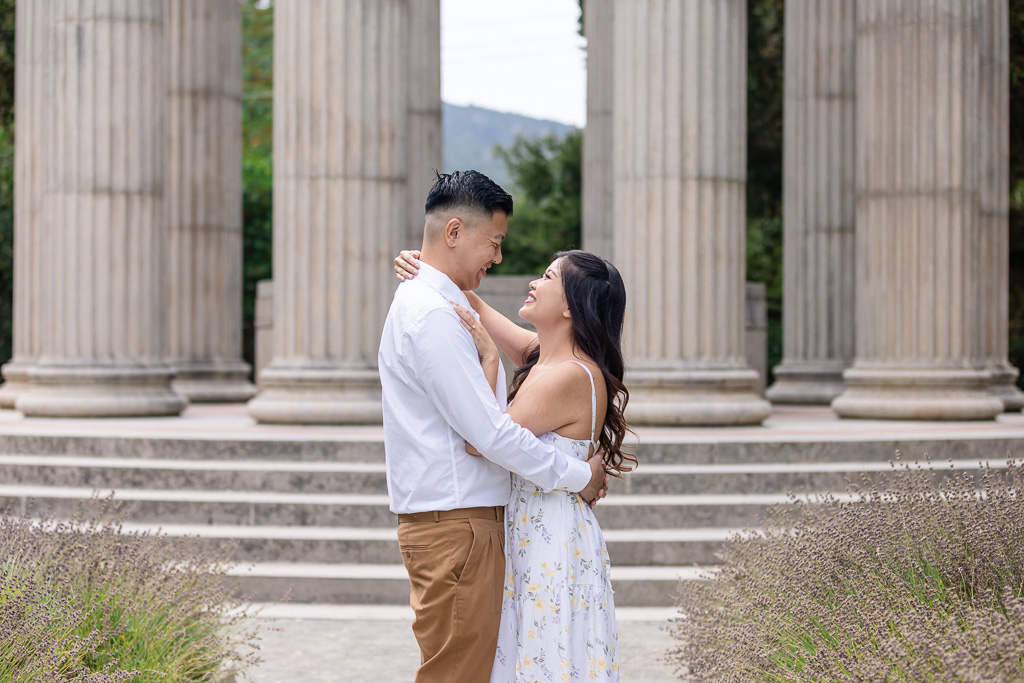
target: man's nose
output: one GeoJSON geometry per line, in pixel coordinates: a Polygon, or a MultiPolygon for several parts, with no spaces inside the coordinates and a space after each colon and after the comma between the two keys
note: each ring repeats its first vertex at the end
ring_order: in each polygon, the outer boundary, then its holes
{"type": "Polygon", "coordinates": [[[501,263],[502,259],[502,255],[501,248],[502,247],[498,246],[495,258],[494,258],[492,263],[497,264],[501,263]]]}

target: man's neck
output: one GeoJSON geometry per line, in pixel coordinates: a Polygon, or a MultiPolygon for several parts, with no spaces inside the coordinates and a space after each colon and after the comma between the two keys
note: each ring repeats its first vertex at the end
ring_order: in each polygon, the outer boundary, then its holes
{"type": "Polygon", "coordinates": [[[426,264],[445,275],[454,282],[455,278],[453,277],[451,265],[442,253],[440,254],[424,245],[421,251],[420,262],[426,264]]]}

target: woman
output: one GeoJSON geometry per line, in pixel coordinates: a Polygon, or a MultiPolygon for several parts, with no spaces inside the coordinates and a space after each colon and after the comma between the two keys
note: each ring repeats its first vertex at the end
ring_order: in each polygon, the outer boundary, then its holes
{"type": "MultiPolygon", "coordinates": [[[[622,414],[629,395],[622,381],[624,366],[620,343],[626,297],[621,277],[612,264],[589,252],[575,250],[558,253],[542,277],[532,282],[519,316],[536,327],[536,333],[528,332],[493,309],[471,291],[466,293],[482,324],[458,304],[451,304],[476,343],[487,379],[495,389],[497,374],[496,344],[518,367],[513,377],[507,411],[513,420],[561,449],[583,460],[600,447],[606,466],[612,474],[631,470],[637,459],[621,448],[628,427],[622,414]]],[[[497,651],[491,677],[492,683],[526,680],[563,681],[583,680],[618,681],[617,634],[606,544],[592,510],[577,494],[564,491],[546,491],[513,473],[511,498],[506,508],[506,578],[497,651]]],[[[400,279],[415,274],[417,252],[402,252],[395,265],[400,279]]]]}

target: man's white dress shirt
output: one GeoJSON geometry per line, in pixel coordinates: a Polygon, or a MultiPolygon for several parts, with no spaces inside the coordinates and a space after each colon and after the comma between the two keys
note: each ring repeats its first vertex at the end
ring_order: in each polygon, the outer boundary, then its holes
{"type": "Polygon", "coordinates": [[[591,476],[590,466],[537,439],[532,433],[513,422],[503,411],[505,392],[503,371],[499,369],[498,388],[501,404],[485,379],[474,342],[448,301],[452,300],[471,310],[468,299],[447,275],[421,261],[417,277],[399,284],[385,323],[378,356],[382,388],[387,480],[391,511],[399,514],[507,504],[510,493],[510,470],[546,489],[583,490],[591,476]],[[465,450],[467,441],[475,446],[485,457],[471,455],[465,450]]]}

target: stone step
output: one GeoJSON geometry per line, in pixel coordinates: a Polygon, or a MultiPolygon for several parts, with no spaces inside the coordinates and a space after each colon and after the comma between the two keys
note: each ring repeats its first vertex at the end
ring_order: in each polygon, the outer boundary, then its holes
{"type": "MultiPolygon", "coordinates": [[[[290,493],[385,494],[387,490],[384,463],[332,462],[293,462],[262,460],[201,460],[149,458],[107,458],[91,456],[0,454],[0,480],[8,485],[63,486],[108,489],[250,491],[290,493]]],[[[646,464],[610,485],[613,496],[660,494],[717,494],[741,491],[748,493],[778,493],[845,489],[848,482],[873,482],[893,468],[886,462],[816,463],[681,464],[646,464]]],[[[978,472],[981,466],[978,461],[957,460],[941,464],[943,477],[952,468],[957,471],[978,472]]],[[[1006,467],[1005,459],[984,461],[983,465],[996,469],[1006,467]]]]}
{"type": "Polygon", "coordinates": [[[387,494],[384,463],[332,462],[297,462],[241,460],[210,460],[139,458],[107,458],[91,456],[47,455],[0,455],[0,480],[8,484],[83,487],[100,489],[207,490],[259,491],[289,493],[366,493],[387,494]]]}
{"type": "MultiPolygon", "coordinates": [[[[905,462],[930,456],[935,463],[950,459],[978,460],[1002,458],[1008,453],[1021,457],[1024,440],[1013,431],[1015,423],[1006,424],[1007,436],[994,432],[964,434],[956,425],[916,425],[899,434],[838,434],[825,430],[804,433],[799,437],[784,433],[776,435],[769,430],[741,430],[745,434],[706,434],[699,430],[640,430],[641,440],[635,451],[642,464],[727,464],[825,462],[888,462],[900,451],[905,462]]],[[[104,433],[98,428],[73,432],[66,426],[62,434],[19,433],[12,431],[0,434],[0,453],[197,460],[202,461],[239,460],[265,460],[287,462],[330,462],[381,463],[385,460],[381,427],[350,427],[338,430],[338,437],[306,436],[300,432],[283,436],[270,434],[233,438],[232,432],[223,430],[207,438],[184,436],[170,429],[163,432],[153,430],[139,437],[104,433]]]]}
{"type": "MultiPolygon", "coordinates": [[[[114,491],[72,487],[0,485],[0,508],[17,511],[33,505],[58,517],[73,516],[80,502],[97,495],[126,503],[125,520],[130,521],[184,524],[293,525],[340,527],[395,527],[397,519],[388,509],[387,496],[382,494],[291,494],[271,492],[122,489],[114,491]]],[[[656,529],[754,526],[771,506],[792,502],[786,494],[694,494],[690,495],[625,495],[607,497],[595,510],[603,529],[656,529]]],[[[836,494],[841,499],[850,498],[845,494],[836,494]]]]}
{"type": "MultiPolygon", "coordinates": [[[[612,480],[609,487],[613,495],[652,494],[725,494],[741,491],[746,494],[802,493],[820,491],[844,491],[850,483],[860,485],[877,483],[883,476],[893,473],[894,467],[889,462],[875,461],[850,462],[719,463],[713,464],[646,464],[619,480],[612,480]]],[[[952,471],[976,474],[984,467],[995,469],[1006,469],[1007,463],[1004,457],[996,460],[953,460],[935,464],[934,476],[946,477],[952,471]]]]}
{"type": "MultiPolygon", "coordinates": [[[[130,532],[159,532],[172,537],[188,536],[197,538],[201,548],[212,550],[229,546],[234,546],[233,559],[240,562],[282,562],[394,564],[401,563],[395,527],[366,528],[274,526],[183,525],[125,523],[123,529],[130,532]]],[[[717,563],[715,553],[734,529],[612,529],[603,531],[612,563],[616,566],[667,566],[717,563]]]]}
{"type": "Polygon", "coordinates": [[[181,459],[203,461],[242,460],[264,460],[288,462],[329,462],[384,463],[383,433],[379,427],[349,428],[344,429],[344,438],[335,439],[311,438],[298,433],[284,438],[279,436],[236,439],[223,430],[207,438],[184,437],[173,431],[148,433],[144,436],[110,435],[84,432],[48,435],[8,433],[0,434],[0,453],[43,455],[66,455],[117,458],[181,459]]]}
{"type": "MultiPolygon", "coordinates": [[[[378,605],[408,605],[410,585],[405,568],[400,564],[253,563],[235,567],[228,573],[234,591],[250,600],[261,602],[324,603],[378,605]]],[[[697,567],[613,567],[611,575],[613,584],[616,607],[668,607],[674,604],[674,595],[678,593],[681,580],[701,580],[708,569],[697,567]]]]}
{"type": "Polygon", "coordinates": [[[641,430],[641,441],[635,452],[642,464],[735,464],[739,465],[813,462],[828,463],[872,462],[887,463],[899,455],[904,462],[924,461],[927,456],[936,464],[950,459],[974,461],[1005,458],[1009,454],[1017,458],[1024,457],[1024,441],[1015,431],[1017,422],[1005,424],[1006,437],[984,426],[972,433],[965,433],[962,427],[946,423],[915,424],[898,434],[849,433],[837,434],[823,429],[819,431],[806,430],[798,437],[788,434],[775,435],[769,430],[754,430],[747,436],[694,435],[692,429],[683,438],[669,430],[641,430]]]}

